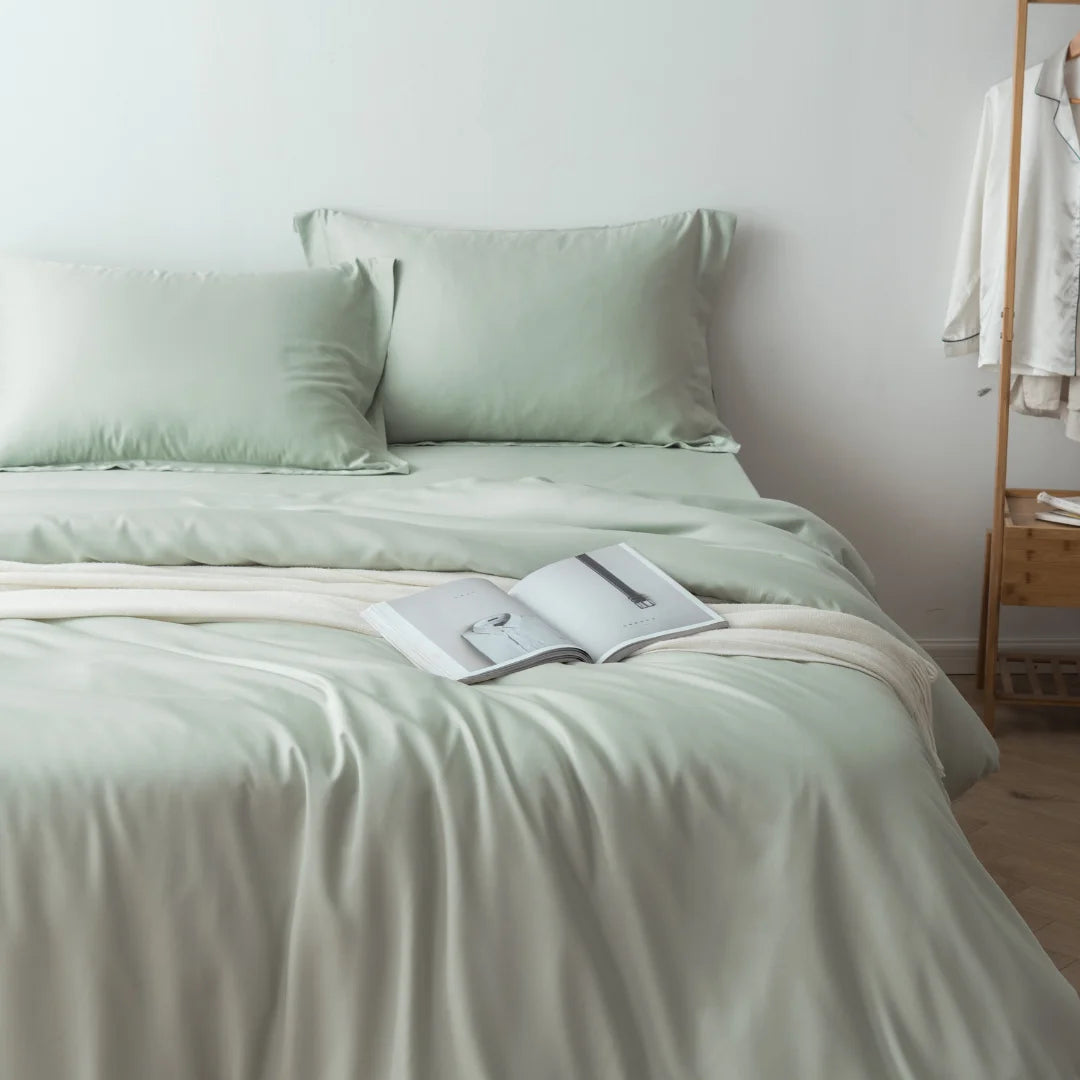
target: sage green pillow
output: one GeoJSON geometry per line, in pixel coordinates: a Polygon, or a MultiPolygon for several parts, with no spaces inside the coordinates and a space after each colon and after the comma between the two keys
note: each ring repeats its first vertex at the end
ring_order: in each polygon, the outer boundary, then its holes
{"type": "Polygon", "coordinates": [[[366,417],[383,371],[393,308],[393,260],[377,259],[330,269],[258,274],[178,273],[79,266],[16,258],[0,258],[0,470],[135,468],[204,471],[407,473],[408,465],[388,452],[385,441],[366,417]]]}
{"type": "Polygon", "coordinates": [[[447,230],[380,223],[339,211],[321,209],[297,215],[295,224],[311,266],[326,266],[348,259],[390,255],[398,260],[396,306],[385,377],[380,393],[390,443],[487,441],[678,445],[719,452],[739,449],[715,414],[706,335],[735,224],[732,214],[702,210],[621,226],[566,230],[496,231],[447,230]]]}

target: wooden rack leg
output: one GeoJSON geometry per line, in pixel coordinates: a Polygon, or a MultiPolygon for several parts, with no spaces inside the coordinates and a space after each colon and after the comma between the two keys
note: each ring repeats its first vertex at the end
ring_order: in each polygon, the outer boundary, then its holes
{"type": "Polygon", "coordinates": [[[991,532],[987,531],[985,539],[984,568],[981,596],[980,622],[977,660],[976,689],[983,690],[985,686],[986,663],[987,625],[989,595],[991,532]]]}
{"type": "Polygon", "coordinates": [[[1000,544],[1001,538],[993,536],[991,540],[985,616],[985,646],[983,654],[983,721],[989,732],[994,733],[996,683],[1000,621],[1001,571],[1001,555],[995,551],[995,539],[1000,544]]]}
{"type": "Polygon", "coordinates": [[[984,724],[993,733],[994,719],[1003,562],[1005,495],[1009,436],[1009,418],[1014,332],[1023,111],[1029,0],[1017,0],[1017,23],[1012,94],[1012,124],[1008,194],[1001,359],[999,375],[997,441],[992,526],[986,612],[986,644],[983,676],[984,684],[984,724]]]}

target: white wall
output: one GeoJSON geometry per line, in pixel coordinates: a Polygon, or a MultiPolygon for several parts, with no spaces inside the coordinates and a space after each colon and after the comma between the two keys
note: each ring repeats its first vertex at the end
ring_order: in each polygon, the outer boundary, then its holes
{"type": "MultiPolygon", "coordinates": [[[[884,604],[921,638],[959,640],[975,637],[983,539],[990,497],[995,402],[976,393],[991,381],[968,360],[942,360],[938,342],[982,92],[1010,72],[1012,0],[743,0],[387,0],[377,5],[357,0],[0,0],[0,247],[53,257],[181,267],[281,267],[301,264],[289,217],[295,209],[330,203],[396,219],[463,225],[520,226],[617,222],[705,204],[736,210],[742,219],[724,309],[722,354],[717,359],[722,414],[745,444],[743,463],[764,493],[804,503],[847,531],[877,569],[884,604]]],[[[1014,481],[1080,486],[1080,452],[1046,421],[1017,423],[1014,481]]],[[[1034,10],[1031,58],[1041,59],[1080,28],[1072,9],[1034,10]]],[[[1026,614],[1009,633],[1054,637],[1080,627],[1077,618],[1026,614]]]]}

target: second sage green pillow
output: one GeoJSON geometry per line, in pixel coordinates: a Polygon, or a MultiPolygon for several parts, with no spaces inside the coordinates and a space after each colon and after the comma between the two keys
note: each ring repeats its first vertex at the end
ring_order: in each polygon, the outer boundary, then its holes
{"type": "Polygon", "coordinates": [[[738,449],[715,413],[706,336],[736,219],[719,211],[697,211],[621,226],[567,230],[487,231],[435,229],[375,222],[342,211],[318,210],[298,215],[295,223],[311,266],[326,266],[348,259],[390,255],[398,260],[396,307],[381,398],[390,442],[489,441],[677,445],[724,452],[738,449]]]}
{"type": "Polygon", "coordinates": [[[393,307],[393,260],[355,261],[334,269],[255,274],[175,273],[79,266],[15,258],[0,258],[0,470],[133,468],[218,471],[383,473],[408,472],[407,464],[388,452],[384,438],[365,417],[383,371],[393,307]]]}

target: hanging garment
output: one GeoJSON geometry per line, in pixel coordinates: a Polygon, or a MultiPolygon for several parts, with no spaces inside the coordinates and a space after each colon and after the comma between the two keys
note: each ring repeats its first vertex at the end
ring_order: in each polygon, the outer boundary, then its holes
{"type": "MultiPolygon", "coordinates": [[[[1070,96],[1079,96],[1066,85],[1080,78],[1076,62],[1067,62],[1068,46],[1026,72],[1021,157],[1019,239],[1017,261],[1013,370],[1017,376],[1075,376],[1077,372],[1077,321],[1080,298],[1080,141],[1070,96]]],[[[993,87],[986,96],[944,337],[946,355],[977,353],[980,367],[1000,364],[1011,133],[1012,79],[993,87]]],[[[1046,387],[1031,387],[1033,401],[1045,396],[1046,387]]],[[[1019,388],[1021,402],[1028,390],[1019,388]]]]}
{"type": "Polygon", "coordinates": [[[1071,439],[1080,442],[1080,377],[1025,375],[1012,379],[1011,405],[1014,411],[1027,415],[1059,419],[1063,420],[1065,435],[1071,439]]]}

